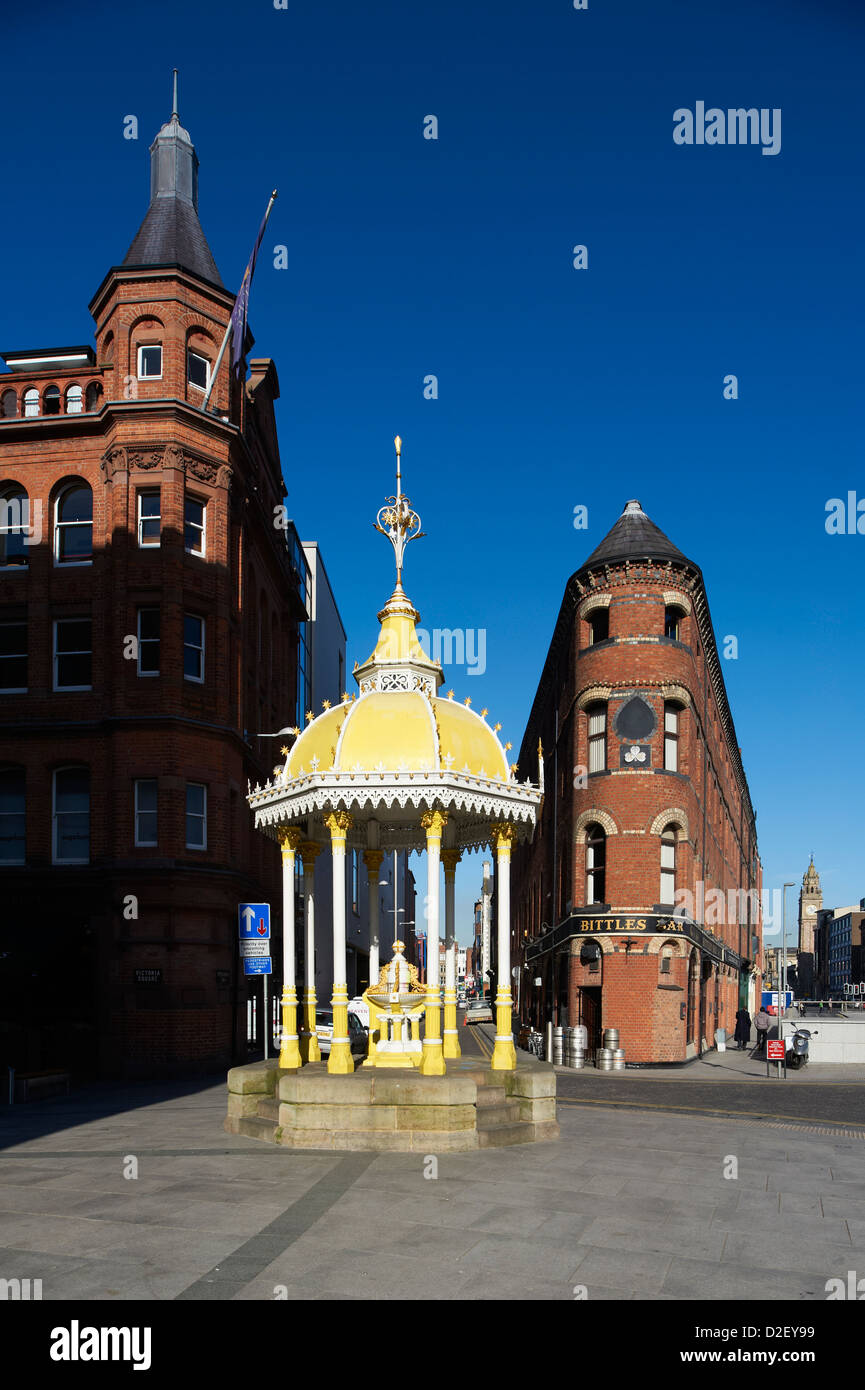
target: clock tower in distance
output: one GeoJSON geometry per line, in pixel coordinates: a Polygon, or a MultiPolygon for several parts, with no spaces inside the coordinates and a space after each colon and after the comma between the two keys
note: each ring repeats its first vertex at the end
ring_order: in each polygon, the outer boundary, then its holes
{"type": "Polygon", "coordinates": [[[810,997],[813,989],[814,975],[814,937],[818,910],[823,906],[823,897],[819,874],[814,867],[813,856],[803,877],[799,900],[799,951],[798,974],[800,997],[810,997]]]}

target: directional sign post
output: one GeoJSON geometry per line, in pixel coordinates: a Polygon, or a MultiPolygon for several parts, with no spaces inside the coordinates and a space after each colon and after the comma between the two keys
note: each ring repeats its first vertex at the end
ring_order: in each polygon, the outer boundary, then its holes
{"type": "Polygon", "coordinates": [[[238,919],[240,950],[243,960],[245,976],[261,975],[263,982],[263,1006],[262,1015],[264,1060],[269,1057],[269,1030],[267,977],[272,973],[272,960],[270,954],[270,905],[266,903],[240,903],[238,907],[238,919]]]}

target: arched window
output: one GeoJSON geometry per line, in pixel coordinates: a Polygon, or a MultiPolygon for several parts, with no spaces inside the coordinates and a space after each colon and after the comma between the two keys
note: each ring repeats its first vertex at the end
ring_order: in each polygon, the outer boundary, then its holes
{"type": "Polygon", "coordinates": [[[72,483],[58,495],[55,505],[55,523],[54,552],[56,564],[86,564],[92,561],[93,502],[91,488],[85,483],[72,483]]]}
{"type": "Polygon", "coordinates": [[[39,391],[35,388],[29,388],[24,395],[24,413],[25,417],[34,417],[39,415],[39,391]]]}
{"type": "Polygon", "coordinates": [[[586,828],[586,905],[605,903],[606,834],[603,827],[595,822],[586,828]]]}
{"type": "Polygon", "coordinates": [[[675,640],[682,640],[682,622],[685,616],[685,612],[679,605],[665,605],[665,620],[664,631],[665,637],[675,640]]]}
{"type": "Polygon", "coordinates": [[[59,415],[61,412],[61,397],[60,388],[54,384],[45,388],[43,396],[43,415],[59,415]]]}
{"type": "Polygon", "coordinates": [[[82,413],[83,407],[83,391],[81,385],[73,385],[68,388],[66,395],[66,414],[72,414],[82,413]]]}
{"type": "Polygon", "coordinates": [[[664,707],[664,769],[675,772],[679,770],[678,748],[679,736],[679,722],[680,706],[672,702],[665,702],[664,707]]]}
{"type": "Polygon", "coordinates": [[[666,906],[675,906],[676,876],[676,855],[677,827],[671,823],[664,828],[661,837],[661,843],[660,904],[666,906]]]}
{"type": "Polygon", "coordinates": [[[54,773],[53,798],[53,863],[88,863],[90,858],[90,795],[89,770],[85,767],[60,768],[54,773]]]}
{"type": "Polygon", "coordinates": [[[0,397],[0,417],[5,418],[14,418],[17,414],[17,396],[15,390],[5,390],[0,397]]]}
{"type": "Polygon", "coordinates": [[[29,532],[29,501],[26,491],[17,484],[0,491],[0,567],[20,567],[28,565],[28,553],[26,538],[29,532]]]}
{"type": "Polygon", "coordinates": [[[589,773],[604,771],[607,765],[606,750],[606,734],[607,708],[606,704],[596,704],[590,706],[587,711],[588,723],[588,769],[589,773]]]}
{"type": "Polygon", "coordinates": [[[0,769],[0,864],[24,864],[26,859],[25,846],[25,774],[22,768],[0,769]]]}
{"type": "Polygon", "coordinates": [[[94,411],[98,408],[102,393],[102,387],[100,383],[96,382],[92,382],[86,387],[85,402],[85,408],[88,413],[94,411]]]}
{"type": "Polygon", "coordinates": [[[589,645],[593,645],[605,640],[609,637],[609,609],[605,607],[600,607],[591,612],[586,619],[589,630],[589,645]]]}

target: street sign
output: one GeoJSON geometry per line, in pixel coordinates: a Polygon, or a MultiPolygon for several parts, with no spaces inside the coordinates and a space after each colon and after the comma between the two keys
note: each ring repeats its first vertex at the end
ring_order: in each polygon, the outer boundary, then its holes
{"type": "Polygon", "coordinates": [[[245,976],[256,975],[270,975],[272,972],[272,961],[270,957],[265,957],[245,958],[243,962],[245,976]]]}
{"type": "Polygon", "coordinates": [[[783,1061],[786,1054],[786,1046],[784,1040],[767,1040],[767,1054],[768,1060],[783,1061]]]}
{"type": "Polygon", "coordinates": [[[270,905],[266,903],[240,903],[238,907],[238,914],[239,936],[241,940],[249,940],[254,939],[265,940],[270,937],[270,905]]]}
{"type": "Polygon", "coordinates": [[[244,940],[239,941],[240,953],[241,957],[245,959],[247,958],[268,957],[270,954],[270,940],[244,940]]]}

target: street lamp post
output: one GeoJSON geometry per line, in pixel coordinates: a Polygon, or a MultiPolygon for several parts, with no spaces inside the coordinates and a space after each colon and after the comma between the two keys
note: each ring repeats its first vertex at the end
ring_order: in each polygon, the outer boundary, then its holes
{"type": "Polygon", "coordinates": [[[783,1038],[782,1017],[782,996],[784,1001],[784,1012],[786,1012],[787,959],[786,926],[786,889],[796,886],[792,882],[783,884],[782,909],[782,931],[783,943],[782,966],[779,983],[779,1038],[783,1038]]]}

